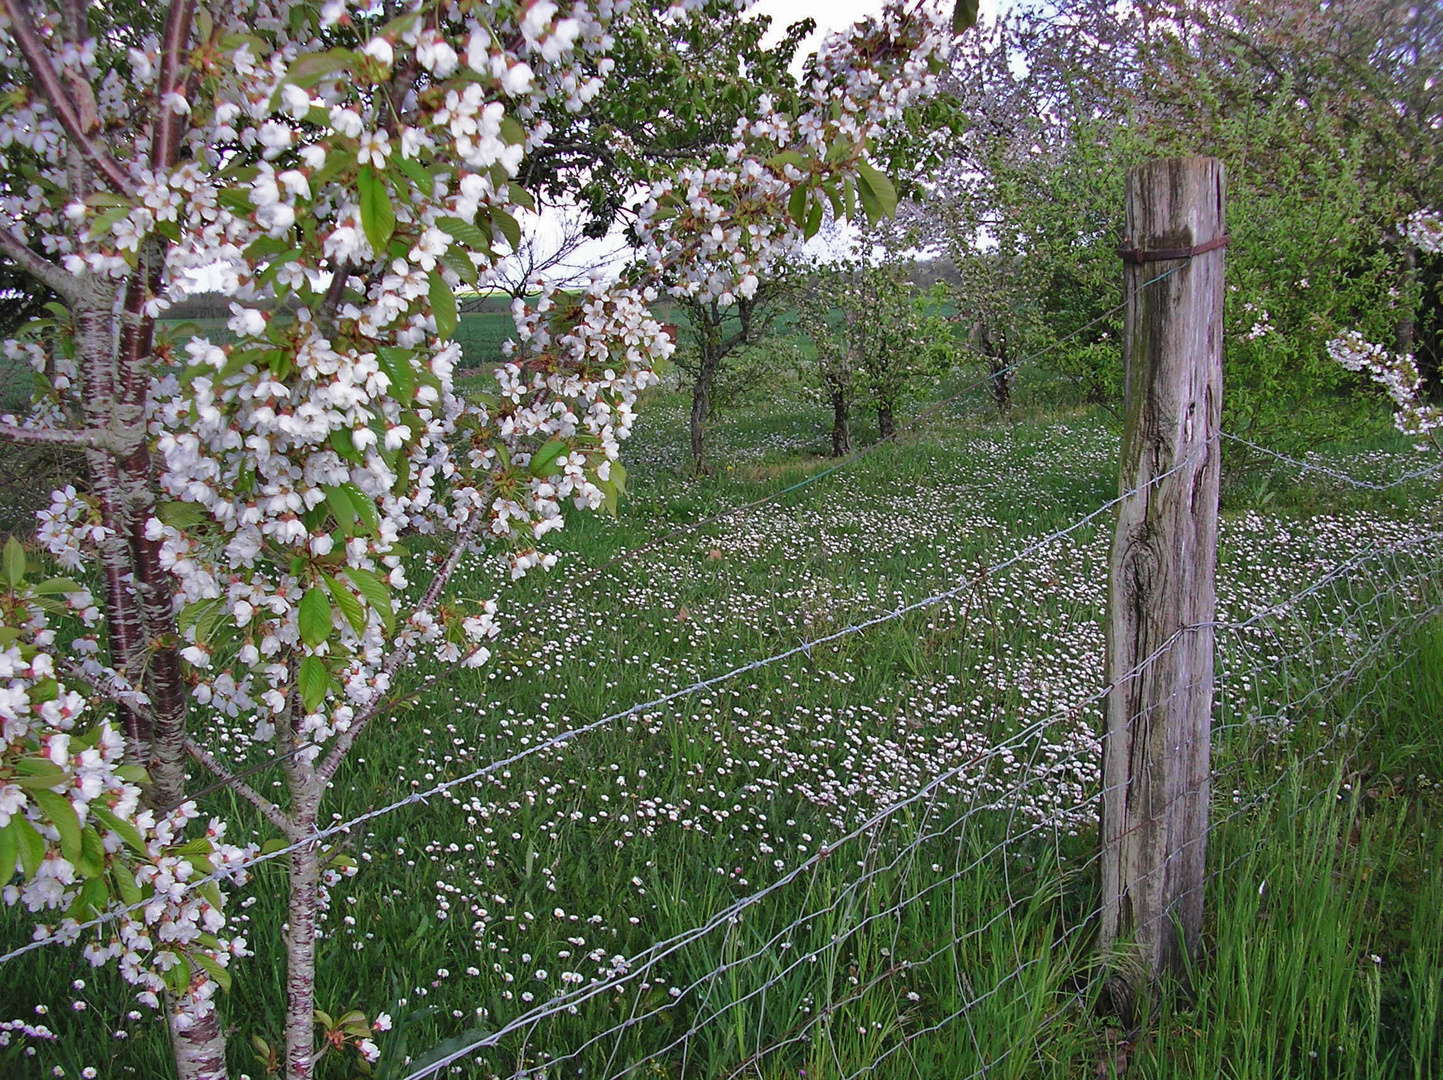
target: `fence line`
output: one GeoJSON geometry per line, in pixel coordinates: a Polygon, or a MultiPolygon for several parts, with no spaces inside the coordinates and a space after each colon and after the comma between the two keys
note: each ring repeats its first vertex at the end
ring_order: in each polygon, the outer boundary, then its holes
{"type": "MultiPolygon", "coordinates": [[[[619,978],[564,993],[525,1012],[502,1027],[409,1074],[405,1080],[419,1080],[479,1050],[496,1046],[505,1036],[530,1029],[549,1017],[571,1012],[586,1001],[642,978],[664,959],[722,926],[733,926],[744,912],[814,869],[847,844],[862,837],[905,808],[936,794],[945,782],[981,762],[991,764],[1058,719],[1056,711],[992,749],[936,777],[913,795],[871,815],[866,821],[799,864],[780,879],[716,912],[701,925],[657,944],[627,960],[619,978]]],[[[932,832],[921,831],[886,864],[877,866],[848,882],[830,904],[795,919],[749,955],[724,962],[670,1001],[605,1031],[597,1033],[568,1055],[549,1058],[535,1069],[542,1071],[574,1058],[610,1035],[619,1034],[678,1004],[681,998],[705,983],[713,984],[726,972],[761,957],[810,921],[834,912],[869,881],[894,868],[925,843],[947,835],[978,812],[1000,808],[994,803],[972,808],[945,828],[932,832]]],[[[1346,689],[1403,628],[1412,629],[1443,610],[1443,601],[1436,601],[1405,623],[1396,623],[1371,641],[1362,654],[1325,684],[1316,684],[1281,710],[1281,715],[1309,706],[1312,701],[1346,689]]],[[[677,1040],[632,1063],[614,1076],[621,1076],[674,1049],[728,1011],[764,993],[797,968],[838,945],[843,938],[835,938],[818,949],[801,954],[746,995],[697,1020],[677,1040]]],[[[948,878],[939,879],[906,900],[866,916],[847,931],[846,938],[870,924],[896,914],[977,867],[1026,836],[1047,830],[1053,824],[1043,820],[1017,834],[1009,827],[1003,839],[948,878]]],[[[1213,624],[1221,629],[1237,631],[1290,610],[1322,589],[1324,582],[1343,580],[1342,569],[1362,565],[1362,560],[1354,556],[1294,594],[1245,619],[1213,624]]],[[[908,969],[923,965],[969,938],[981,935],[1018,904],[1016,900],[1007,909],[921,960],[908,963],[908,969]]],[[[1288,778],[1284,775],[1255,796],[1249,805],[1239,807],[1213,823],[1210,833],[1261,802],[1288,778]]],[[[1328,740],[1308,756],[1318,758],[1342,739],[1342,725],[1334,725],[1328,740]]],[[[1110,687],[1072,705],[1068,712],[1076,712],[1106,696],[1110,687]]],[[[1169,641],[1126,677],[1137,676],[1170,646],[1169,641]]],[[[819,1014],[789,1041],[797,1041],[826,1016],[819,1014]]],[[[1080,920],[1063,937],[1071,936],[1098,914],[1096,910],[1080,920]]],[[[854,997],[896,972],[889,971],[855,992],[854,997]]],[[[1086,869],[1101,856],[1096,855],[1072,869],[1075,874],[1086,869]]],[[[1080,805],[1096,802],[1103,793],[1094,791],[1080,805]]],[[[1361,699],[1348,714],[1349,719],[1361,709],[1366,699],[1361,699]]],[[[1368,554],[1387,554],[1399,548],[1379,548],[1368,554]]],[[[1408,661],[1406,655],[1395,662],[1390,672],[1408,661]]],[[[976,998],[965,1007],[970,1009],[984,998],[976,998]]],[[[532,1070],[522,1070],[516,1076],[529,1075],[532,1070]]],[[[1198,627],[1186,627],[1176,637],[1198,627]]],[[[1208,881],[1223,871],[1214,869],[1208,881]]],[[[1415,543],[1413,537],[1398,547],[1415,543]]],[[[1018,784],[1029,782],[1025,773],[1018,784]]],[[[781,1048],[774,1043],[767,1052],[781,1048]]],[[[1259,716],[1246,722],[1256,724],[1259,716]]]]}
{"type": "Polygon", "coordinates": [[[1443,473],[1443,460],[1424,468],[1408,472],[1390,481],[1379,482],[1364,480],[1342,471],[1290,456],[1238,435],[1223,431],[1222,437],[1252,450],[1266,455],[1305,472],[1319,473],[1357,488],[1376,491],[1387,491],[1415,480],[1443,473]]]}
{"type": "MultiPolygon", "coordinates": [[[[803,964],[821,962],[867,928],[896,918],[1027,839],[1059,832],[1070,815],[1097,803],[1106,789],[1095,790],[1066,807],[1052,806],[1040,821],[1017,822],[1025,791],[1047,778],[1038,771],[1046,745],[1034,739],[1061,720],[1078,717],[1124,682],[1142,676],[1183,635],[1206,627],[1228,635],[1239,655],[1263,652],[1266,643],[1280,643],[1287,628],[1304,630],[1304,642],[1278,648],[1285,656],[1261,656],[1251,668],[1220,667],[1219,683],[1246,675],[1271,675],[1288,687],[1296,680],[1291,664],[1304,661],[1317,665],[1321,654],[1345,630],[1401,601],[1417,608],[1368,636],[1360,652],[1325,681],[1310,681],[1306,690],[1269,713],[1252,713],[1214,725],[1213,733],[1263,729],[1297,720],[1299,714],[1328,707],[1346,693],[1392,644],[1443,611],[1437,592],[1438,545],[1443,533],[1435,531],[1391,541],[1344,557],[1298,590],[1243,617],[1184,626],[1114,683],[1038,718],[968,760],[936,774],[915,792],[878,810],[771,883],[729,904],[696,926],[649,946],[621,964],[619,977],[563,992],[514,1018],[483,1037],[411,1072],[404,1080],[421,1080],[479,1051],[498,1047],[507,1036],[531,1032],[547,1018],[573,1013],[590,1000],[642,983],[626,1021],[595,1033],[570,1052],[529,1068],[523,1061],[513,1077],[537,1076],[616,1037],[605,1071],[606,1077],[623,1077],[681,1047],[689,1054],[693,1038],[737,1008],[764,997],[803,964]],[[840,850],[860,840],[869,844],[861,874],[851,877],[827,904],[802,913],[745,956],[726,959],[662,1004],[642,1012],[646,976],[683,949],[722,931],[722,952],[745,914],[773,895],[804,879],[840,850]],[[908,867],[898,885],[902,898],[847,923],[845,930],[820,946],[796,954],[744,995],[711,1005],[722,976],[770,955],[798,932],[839,911],[903,865],[908,867]],[[946,875],[914,888],[908,887],[916,859],[928,844],[947,839],[965,823],[984,813],[1005,813],[1007,820],[1001,839],[946,875]],[[679,1007],[690,996],[700,997],[697,1015],[674,1040],[613,1072],[625,1035],[657,1015],[679,1007]],[[948,782],[965,777],[987,777],[999,762],[1012,767],[1018,751],[1030,751],[1030,757],[1008,790],[985,793],[976,785],[949,825],[932,824],[953,797],[948,782]],[[1304,618],[1306,605],[1337,601],[1340,593],[1348,603],[1341,617],[1335,602],[1323,634],[1314,639],[1304,618]],[[895,851],[881,847],[883,826],[905,827],[899,816],[914,806],[921,810],[907,840],[895,851]],[[1387,586],[1368,590],[1358,584],[1386,579],[1387,586]],[[1248,640],[1255,633],[1272,634],[1262,643],[1248,640]]],[[[849,636],[966,595],[980,583],[1089,524],[1125,500],[1165,480],[1191,463],[1184,461],[972,575],[965,582],[766,657],[752,661],[556,735],[472,771],[313,833],[304,839],[244,861],[236,870],[243,870],[322,842],[411,805],[421,804],[532,756],[562,747],[582,735],[633,716],[642,716],[670,703],[849,636]]],[[[768,1055],[808,1039],[813,1030],[873,988],[904,973],[921,968],[983,936],[1005,919],[1015,930],[1017,914],[1054,886],[1052,880],[1039,881],[1031,892],[1014,896],[1008,877],[1006,906],[980,924],[966,929],[921,958],[892,965],[814,1013],[800,1027],[761,1047],[738,1067],[734,1076],[768,1055]]],[[[927,1026],[908,1031],[866,1065],[846,1075],[851,1080],[873,1071],[921,1037],[968,1015],[1013,980],[1022,986],[1025,975],[1050,958],[1042,956],[1019,962],[982,995],[967,987],[967,1000],[959,1009],[927,1026]]],[[[1342,746],[1353,733],[1344,727],[1380,693],[1381,680],[1407,663],[1415,653],[1402,654],[1350,707],[1341,723],[1332,723],[1327,739],[1300,760],[1313,761],[1342,746]]],[[[36,940],[0,956],[1,964],[49,944],[74,942],[80,935],[155,902],[148,899],[36,940]]],[[[1370,490],[1385,490],[1440,471],[1442,463],[1381,485],[1291,459],[1224,432],[1220,436],[1244,443],[1284,461],[1370,490]]],[[[1209,836],[1266,802],[1291,776],[1286,772],[1209,825],[1209,836]]],[[[1054,947],[1070,946],[1100,912],[1096,909],[1079,917],[1062,932],[1054,947]]],[[[776,498],[801,484],[652,540],[649,545],[776,498]]],[[[1087,763],[1087,747],[1075,747],[1067,756],[1050,759],[1047,766],[1087,763]]],[[[1257,852],[1260,844],[1206,874],[1211,882],[1257,852]]],[[[183,892],[232,877],[234,871],[214,874],[183,884],[183,892]]],[[[970,1075],[983,1076],[1017,1047],[1010,1048],[970,1075]]],[[[1090,868],[1101,856],[1097,854],[1068,868],[1074,876],[1090,868]]],[[[1225,713],[1243,708],[1222,694],[1218,703],[1225,713]]],[[[1082,1001],[1091,990],[1085,985],[1073,998],[1082,1001]]],[[[863,455],[859,454],[826,471],[831,473],[863,455]]],[[[1219,655],[1231,655],[1219,645],[1219,655]]]]}
{"type": "MultiPolygon", "coordinates": [[[[1088,525],[1127,498],[1161,482],[1190,464],[1186,459],[1137,488],[1121,494],[1063,528],[1033,542],[1011,556],[991,566],[963,584],[757,660],[739,666],[581,726],[566,731],[460,776],[407,796],[336,825],[329,826],[291,844],[242,860],[228,870],[183,883],[182,892],[190,892],[209,883],[232,880],[237,873],[348,832],[357,826],[427,800],[547,750],[554,749],[579,736],[728,681],[741,675],[802,654],[808,654],[815,648],[957,597],[973,587],[975,582],[1017,563],[1029,554],[1088,525]]],[[[105,924],[124,914],[137,911],[151,902],[147,900],[104,913],[69,930],[64,936],[67,941],[76,934],[105,924]]],[[[0,964],[61,939],[60,934],[28,943],[0,955],[0,964]]]]}

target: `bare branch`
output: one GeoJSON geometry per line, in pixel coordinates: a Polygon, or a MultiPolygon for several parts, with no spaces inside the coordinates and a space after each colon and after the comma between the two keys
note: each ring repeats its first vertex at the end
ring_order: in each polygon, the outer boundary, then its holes
{"type": "Polygon", "coordinates": [[[79,449],[88,449],[100,447],[104,441],[93,432],[65,429],[35,429],[0,423],[0,439],[21,443],[70,446],[79,449]]]}
{"type": "Polygon", "coordinates": [[[75,661],[63,656],[56,656],[56,662],[60,671],[68,682],[82,684],[96,694],[118,705],[126,707],[139,716],[148,719],[150,714],[148,699],[143,693],[120,685],[113,679],[103,682],[95,679],[85,672],[75,661]]]}
{"type": "Polygon", "coordinates": [[[289,839],[294,840],[298,838],[294,825],[286,814],[281,809],[223,766],[207,751],[195,743],[193,739],[187,738],[184,743],[187,754],[203,766],[220,780],[223,787],[234,791],[253,804],[267,820],[289,839]]]}
{"type": "MultiPolygon", "coordinates": [[[[476,512],[457,536],[443,564],[437,571],[417,608],[417,613],[430,612],[438,603],[445,588],[472,540],[480,530],[484,515],[476,512]]],[[[380,711],[387,697],[378,693],[368,704],[359,710],[349,729],[341,735],[318,769],[316,775],[321,782],[327,781],[332,777],[356,739],[380,711]]],[[[413,651],[413,646],[398,645],[387,657],[382,670],[390,677],[409,660],[413,651]]]]}

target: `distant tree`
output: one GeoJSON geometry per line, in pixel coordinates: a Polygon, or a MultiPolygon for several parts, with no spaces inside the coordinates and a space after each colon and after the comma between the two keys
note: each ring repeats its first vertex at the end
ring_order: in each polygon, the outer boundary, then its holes
{"type": "Polygon", "coordinates": [[[492,287],[514,301],[542,291],[542,285],[555,289],[572,289],[587,283],[605,260],[605,246],[589,234],[589,220],[584,211],[575,207],[549,206],[521,217],[519,241],[499,263],[493,276],[492,287]]]}
{"type": "MultiPolygon", "coordinates": [[[[1122,174],[1128,165],[1149,157],[1200,152],[1221,158],[1228,169],[1229,232],[1226,355],[1229,383],[1225,422],[1235,430],[1257,428],[1279,438],[1333,433],[1349,416],[1372,417],[1372,407],[1355,393],[1356,383],[1327,358],[1327,341],[1344,326],[1418,354],[1425,379],[1436,371],[1440,345],[1438,258],[1403,243],[1397,222],[1443,198],[1443,6],[1376,0],[1322,4],[1304,0],[1058,0],[1042,11],[1015,19],[1012,39],[1036,113],[1060,121],[1059,135],[1042,146],[1066,148],[1045,187],[1031,181],[1041,219],[1074,219],[1080,252],[1092,241],[1077,196],[1103,198],[1119,240],[1122,174]],[[1337,407],[1308,414],[1299,404],[1320,393],[1337,407]]],[[[1051,261],[1061,257],[1057,242],[1035,246],[1051,261]]],[[[1109,260],[1101,243],[1094,248],[1100,267],[1109,260]]]]}
{"type": "Polygon", "coordinates": [[[762,281],[752,280],[743,285],[751,295],[727,293],[710,299],[682,296],[677,304],[684,317],[682,345],[671,358],[684,373],[690,385],[689,446],[693,475],[700,476],[715,472],[707,453],[705,436],[708,425],[719,407],[755,383],[765,372],[763,349],[780,315],[789,310],[794,288],[789,272],[783,271],[762,281]]]}
{"type": "Polygon", "coordinates": [[[867,394],[875,411],[880,438],[893,438],[904,399],[918,390],[925,379],[942,375],[954,362],[953,331],[941,313],[946,291],[941,286],[923,294],[906,276],[907,262],[898,259],[874,264],[856,259],[816,271],[802,307],[802,326],[816,347],[818,383],[833,411],[832,440],[834,454],[841,455],[850,451],[850,411],[856,393],[867,394]]]}

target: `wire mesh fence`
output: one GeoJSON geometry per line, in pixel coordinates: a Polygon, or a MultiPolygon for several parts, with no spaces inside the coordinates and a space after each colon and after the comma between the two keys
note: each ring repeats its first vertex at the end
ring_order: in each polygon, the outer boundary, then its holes
{"type": "MultiPolygon", "coordinates": [[[[499,977],[476,992],[472,1027],[461,1024],[437,1051],[397,1065],[391,1076],[616,1077],[665,1074],[733,1077],[919,1075],[961,1076],[1023,1075],[1044,1056],[1046,1040],[1106,987],[1107,969],[1090,959],[1100,907],[1096,827],[1101,785],[1099,725],[1104,702],[1122,681],[1145,678],[1171,641],[1112,683],[1025,700],[1004,718],[976,727],[986,738],[958,739],[945,759],[858,782],[855,805],[831,807],[830,834],[809,840],[803,856],[704,895],[668,895],[661,879],[648,884],[685,927],[632,951],[580,953],[558,979],[524,992],[499,977]],[[1035,1019],[1026,1041],[1006,1019],[1021,1012],[1035,1019]]],[[[1206,888],[1217,887],[1250,853],[1236,838],[1296,780],[1301,765],[1348,762],[1387,703],[1391,676],[1415,656],[1419,634],[1443,612],[1443,534],[1426,523],[1427,510],[1405,526],[1356,535],[1346,551],[1278,576],[1289,584],[1261,602],[1219,581],[1220,615],[1206,626],[1217,638],[1210,838],[1227,832],[1232,855],[1209,869],[1206,888]]],[[[481,807],[490,796],[489,781],[511,769],[547,761],[600,731],[633,722],[664,728],[679,703],[769,668],[802,662],[827,646],[925,616],[947,621],[952,649],[985,640],[1004,616],[986,602],[999,590],[1027,586],[1009,575],[1041,557],[1067,558],[1066,541],[1098,527],[1135,488],[968,571],[953,585],[859,618],[850,612],[828,624],[838,627],[530,743],[249,859],[255,867],[303,848],[362,836],[378,820],[441,805],[481,807]]],[[[1247,444],[1300,473],[1382,492],[1431,478],[1433,466],[1378,480],[1247,444]]],[[[587,577],[591,580],[663,543],[774,501],[800,485],[792,485],[628,549],[587,577]]],[[[119,909],[8,949],[0,963],[108,931],[119,909]]],[[[863,458],[859,455],[802,482],[810,484],[863,458]]],[[[1185,467],[1181,462],[1148,481],[1159,484],[1185,467]]],[[[1243,536],[1254,524],[1244,516],[1232,528],[1243,536]]],[[[1326,783],[1305,798],[1328,798],[1326,783]]]]}

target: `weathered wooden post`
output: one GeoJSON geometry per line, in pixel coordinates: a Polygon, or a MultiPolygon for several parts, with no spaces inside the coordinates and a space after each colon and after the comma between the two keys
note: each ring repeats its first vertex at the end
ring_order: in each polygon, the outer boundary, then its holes
{"type": "Polygon", "coordinates": [[[1131,1016],[1139,994],[1165,973],[1181,975],[1186,957],[1195,956],[1201,930],[1209,792],[1215,596],[1223,321],[1224,167],[1214,158],[1190,157],[1151,162],[1128,172],[1127,241],[1124,246],[1126,410],[1121,459],[1122,502],[1111,556],[1107,624],[1107,709],[1103,748],[1101,949],[1111,969],[1110,1003],[1125,1016],[1131,1016]]]}

